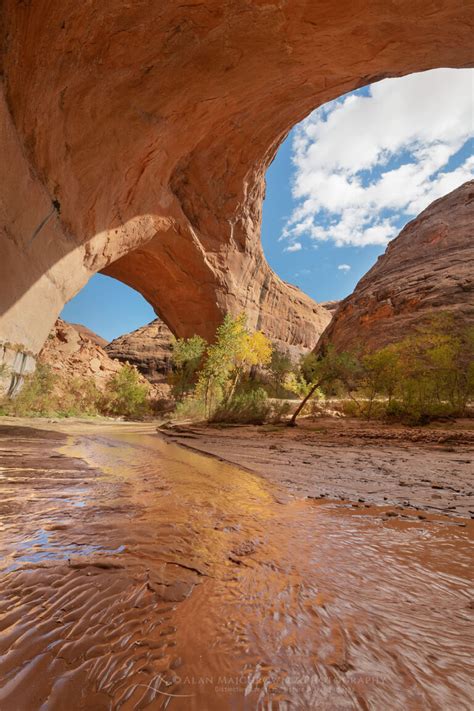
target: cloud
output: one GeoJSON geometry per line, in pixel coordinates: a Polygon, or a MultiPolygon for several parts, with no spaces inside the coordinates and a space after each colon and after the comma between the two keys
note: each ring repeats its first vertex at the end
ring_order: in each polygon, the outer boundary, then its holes
{"type": "Polygon", "coordinates": [[[337,268],[339,270],[345,272],[347,272],[351,270],[351,265],[347,264],[339,264],[337,268]]]}
{"type": "Polygon", "coordinates": [[[296,252],[301,250],[303,245],[299,242],[294,242],[284,249],[285,252],[296,252]]]}
{"type": "Polygon", "coordinates": [[[474,158],[467,148],[473,124],[473,70],[440,69],[379,82],[364,90],[349,94],[313,112],[295,131],[293,146],[294,180],[292,190],[295,206],[281,237],[292,240],[308,236],[317,242],[332,240],[337,246],[354,245],[383,245],[398,234],[400,227],[435,200],[474,176],[474,158]]]}

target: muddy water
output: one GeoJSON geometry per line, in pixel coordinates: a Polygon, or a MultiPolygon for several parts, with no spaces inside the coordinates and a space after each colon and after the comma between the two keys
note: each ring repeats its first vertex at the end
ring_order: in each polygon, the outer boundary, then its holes
{"type": "Polygon", "coordinates": [[[472,709],[472,612],[470,524],[451,519],[387,516],[384,510],[296,500],[252,474],[167,444],[152,434],[109,432],[72,438],[48,470],[14,463],[0,474],[2,513],[0,532],[0,709],[4,711],[82,709],[173,709],[195,711],[254,709],[472,709]]]}

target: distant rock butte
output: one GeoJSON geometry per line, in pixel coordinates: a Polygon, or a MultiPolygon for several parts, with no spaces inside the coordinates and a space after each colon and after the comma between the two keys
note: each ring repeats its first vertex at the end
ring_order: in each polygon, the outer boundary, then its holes
{"type": "Polygon", "coordinates": [[[322,335],[315,350],[319,350],[323,344],[331,343],[340,351],[360,346],[364,349],[372,350],[402,339],[424,320],[440,312],[449,311],[462,323],[474,324],[474,181],[469,181],[446,196],[435,201],[404,228],[398,236],[393,240],[371,270],[360,280],[352,294],[341,302],[331,322],[322,335]]]}
{"type": "Polygon", "coordinates": [[[172,341],[174,337],[169,328],[160,319],[155,319],[150,323],[130,333],[121,336],[106,345],[105,350],[110,357],[122,362],[128,362],[136,367],[151,383],[158,384],[166,383],[167,375],[171,368],[172,341]]]}
{"type": "MultiPolygon", "coordinates": [[[[49,365],[53,372],[67,378],[91,379],[100,390],[104,390],[109,379],[123,368],[123,363],[111,358],[97,342],[104,340],[85,327],[77,324],[72,325],[59,318],[50,333],[42,350],[39,355],[39,362],[49,365]]],[[[162,395],[151,390],[151,394],[162,395]]],[[[141,376],[143,384],[147,380],[141,376]]]]}

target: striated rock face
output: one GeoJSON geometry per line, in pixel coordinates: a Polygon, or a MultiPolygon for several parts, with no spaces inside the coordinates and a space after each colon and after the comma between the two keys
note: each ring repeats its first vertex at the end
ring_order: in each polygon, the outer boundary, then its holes
{"type": "Polygon", "coordinates": [[[340,300],[333,300],[331,301],[322,302],[321,301],[320,306],[324,308],[330,313],[331,317],[333,316],[339,306],[341,302],[340,300]]]}
{"type": "Polygon", "coordinates": [[[271,272],[260,247],[260,230],[266,170],[290,128],[318,105],[377,79],[440,67],[468,66],[473,63],[473,3],[445,0],[429,3],[411,0],[354,2],[347,0],[232,1],[112,0],[102,2],[2,0],[0,12],[0,168],[0,342],[23,344],[25,352],[37,353],[64,304],[98,271],[117,277],[141,292],[177,337],[199,333],[209,339],[226,312],[246,311],[250,327],[259,327],[275,341],[299,349],[313,348],[327,313],[271,272]]]}
{"type": "Polygon", "coordinates": [[[376,349],[389,343],[400,340],[422,321],[442,311],[452,312],[461,323],[474,324],[474,181],[469,181],[446,196],[434,202],[403,229],[396,239],[390,242],[385,253],[368,273],[360,280],[352,294],[341,302],[330,324],[319,341],[316,351],[325,343],[332,343],[339,351],[360,346],[366,349],[376,349]]]}
{"type": "Polygon", "coordinates": [[[112,341],[105,347],[105,351],[111,358],[121,362],[128,362],[136,367],[151,383],[158,384],[166,383],[166,379],[171,367],[171,359],[173,335],[167,326],[157,318],[150,323],[128,334],[123,335],[112,341]]]}

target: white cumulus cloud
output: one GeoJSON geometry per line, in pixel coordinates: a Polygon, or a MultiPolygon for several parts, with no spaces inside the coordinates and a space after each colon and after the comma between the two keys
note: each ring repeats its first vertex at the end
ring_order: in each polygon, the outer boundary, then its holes
{"type": "Polygon", "coordinates": [[[473,131],[473,70],[440,69],[395,79],[384,80],[371,86],[368,95],[350,94],[315,111],[297,127],[293,142],[293,160],[295,171],[292,193],[296,204],[281,236],[292,241],[288,251],[301,250],[301,242],[295,240],[307,235],[316,241],[333,240],[337,246],[354,245],[361,246],[383,244],[397,235],[401,224],[416,215],[435,199],[449,192],[471,178],[474,172],[474,157],[464,149],[473,131]],[[463,148],[464,160],[452,159],[463,148]]]}
{"type": "Polygon", "coordinates": [[[347,264],[342,264],[338,265],[337,269],[344,272],[347,272],[351,270],[351,265],[347,264]]]}
{"type": "Polygon", "coordinates": [[[289,246],[284,249],[284,251],[289,252],[296,252],[301,250],[303,245],[299,242],[292,242],[289,246]]]}

